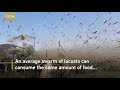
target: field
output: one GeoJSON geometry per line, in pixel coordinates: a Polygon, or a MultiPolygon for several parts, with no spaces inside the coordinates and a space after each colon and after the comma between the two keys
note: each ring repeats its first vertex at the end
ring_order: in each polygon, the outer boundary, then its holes
{"type": "MultiPolygon", "coordinates": [[[[65,56],[65,59],[69,59],[72,60],[76,59],[81,60],[90,60],[90,63],[84,65],[92,65],[98,69],[96,70],[43,70],[33,71],[35,70],[27,71],[18,71],[12,70],[14,71],[8,71],[4,74],[5,73],[1,72],[1,77],[12,78],[120,78],[120,62],[119,57],[113,57],[113,58],[110,56],[106,56],[106,58],[105,58],[101,55],[95,52],[94,54],[94,52],[90,55],[89,53],[89,57],[86,51],[78,53],[79,50],[73,49],[72,49],[74,53],[70,52],[72,53],[67,52],[69,50],[66,50],[66,53],[68,55],[63,54],[65,53],[61,51],[61,55],[60,52],[58,50],[52,49],[54,50],[48,50],[47,53],[47,58],[51,60],[58,59],[56,60],[61,59],[63,59],[63,56],[65,56]]],[[[35,55],[36,57],[36,59],[46,59],[46,51],[42,50],[44,51],[36,51],[35,55]]],[[[48,66],[52,65],[50,66],[58,66],[61,64],[47,64],[48,66]]],[[[69,64],[69,66],[71,65],[75,65],[77,66],[81,64],[69,64]]],[[[68,66],[68,64],[67,64],[63,64],[61,65],[68,66]]]]}

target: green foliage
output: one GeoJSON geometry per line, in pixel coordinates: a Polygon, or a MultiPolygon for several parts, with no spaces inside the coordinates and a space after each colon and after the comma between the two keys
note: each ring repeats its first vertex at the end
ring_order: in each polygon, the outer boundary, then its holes
{"type": "Polygon", "coordinates": [[[23,50],[17,54],[17,58],[20,59],[24,59],[33,58],[34,56],[35,51],[34,50],[33,46],[30,46],[28,47],[24,50],[23,50]]]}
{"type": "Polygon", "coordinates": [[[0,53],[0,60],[3,60],[6,56],[6,54],[1,52],[0,53]]]}

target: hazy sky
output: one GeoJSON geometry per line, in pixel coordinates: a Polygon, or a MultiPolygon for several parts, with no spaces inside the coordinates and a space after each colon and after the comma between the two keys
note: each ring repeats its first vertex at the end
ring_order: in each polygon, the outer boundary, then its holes
{"type": "MultiPolygon", "coordinates": [[[[100,44],[104,45],[106,41],[107,41],[106,45],[112,45],[111,41],[112,42],[117,42],[115,41],[116,39],[120,40],[120,33],[116,33],[120,31],[119,27],[120,23],[120,13],[118,12],[110,12],[112,13],[106,12],[49,12],[15,12],[16,14],[16,21],[11,22],[3,21],[3,17],[5,14],[5,12],[0,12],[0,44],[7,43],[8,39],[10,39],[15,36],[22,35],[20,34],[25,34],[36,37],[36,47],[37,49],[42,47],[46,48],[50,48],[56,46],[58,46],[58,41],[61,40],[61,44],[65,47],[70,47],[75,45],[78,46],[85,46],[84,44],[89,45],[87,44],[86,44],[88,39],[89,44],[100,44]],[[18,29],[21,25],[21,27],[18,31],[18,29]]],[[[29,40],[30,44],[32,41],[30,42],[29,40]]]]}

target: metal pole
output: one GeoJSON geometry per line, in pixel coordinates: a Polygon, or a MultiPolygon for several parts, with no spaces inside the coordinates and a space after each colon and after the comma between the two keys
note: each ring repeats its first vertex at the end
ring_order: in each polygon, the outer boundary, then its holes
{"type": "Polygon", "coordinates": [[[35,50],[35,37],[34,39],[34,52],[35,50]]]}
{"type": "Polygon", "coordinates": [[[47,49],[46,51],[46,61],[47,59],[47,49]]]}
{"type": "Polygon", "coordinates": [[[7,70],[7,64],[5,64],[5,76],[6,78],[7,70]]]}
{"type": "Polygon", "coordinates": [[[13,70],[13,59],[11,62],[11,70],[13,70]]]}

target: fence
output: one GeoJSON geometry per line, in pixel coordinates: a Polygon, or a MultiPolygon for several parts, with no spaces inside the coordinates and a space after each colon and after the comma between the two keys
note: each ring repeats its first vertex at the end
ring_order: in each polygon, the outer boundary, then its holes
{"type": "Polygon", "coordinates": [[[0,64],[1,64],[5,65],[6,68],[8,64],[11,64],[11,70],[13,70],[13,66],[15,62],[13,62],[13,60],[10,62],[0,62],[0,64]]]}

